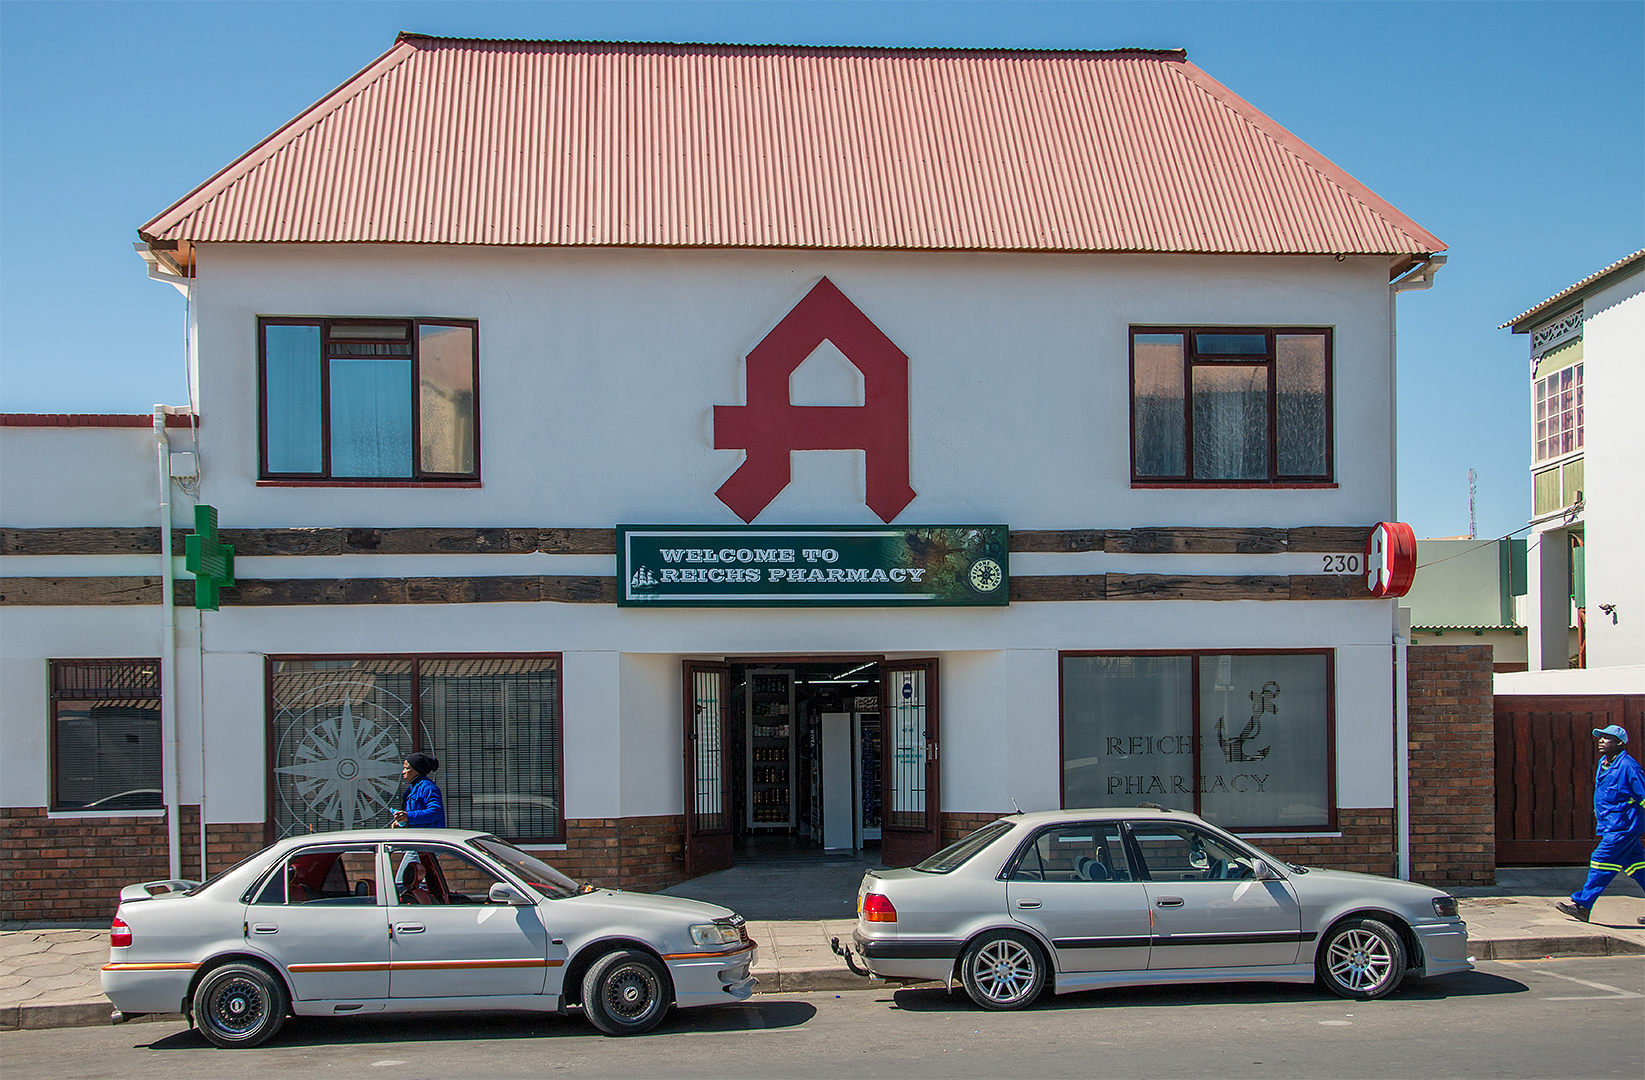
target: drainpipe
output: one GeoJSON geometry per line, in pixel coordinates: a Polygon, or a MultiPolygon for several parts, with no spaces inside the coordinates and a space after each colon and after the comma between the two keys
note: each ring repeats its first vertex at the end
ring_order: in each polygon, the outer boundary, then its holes
{"type": "Polygon", "coordinates": [[[1395,713],[1394,733],[1396,745],[1395,765],[1396,769],[1396,814],[1398,828],[1397,876],[1404,881],[1411,879],[1410,775],[1408,689],[1408,656],[1411,608],[1397,607],[1393,666],[1395,713]]]}
{"type": "Polygon", "coordinates": [[[158,477],[160,486],[161,594],[161,658],[162,784],[168,835],[168,876],[173,880],[181,878],[179,779],[179,752],[176,709],[176,662],[173,555],[170,450],[166,431],[167,407],[158,404],[153,407],[153,426],[157,447],[158,477]]]}
{"type": "MultiPolygon", "coordinates": [[[[1394,654],[1393,670],[1395,711],[1394,720],[1396,789],[1394,793],[1398,839],[1397,872],[1400,879],[1410,879],[1410,784],[1407,650],[1410,638],[1409,609],[1401,608],[1396,604],[1393,640],[1394,654]]],[[[1397,296],[1404,291],[1423,291],[1432,287],[1435,275],[1447,263],[1447,255],[1433,254],[1389,285],[1390,383],[1391,398],[1389,444],[1391,489],[1388,521],[1397,521],[1397,296]]]]}

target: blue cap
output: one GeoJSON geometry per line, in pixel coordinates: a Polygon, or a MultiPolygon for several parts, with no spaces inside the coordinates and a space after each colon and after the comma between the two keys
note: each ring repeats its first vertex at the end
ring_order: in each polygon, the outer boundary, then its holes
{"type": "Polygon", "coordinates": [[[1604,735],[1614,736],[1625,745],[1629,742],[1628,732],[1621,726],[1612,724],[1603,728],[1596,728],[1592,730],[1592,734],[1596,737],[1604,735]]]}

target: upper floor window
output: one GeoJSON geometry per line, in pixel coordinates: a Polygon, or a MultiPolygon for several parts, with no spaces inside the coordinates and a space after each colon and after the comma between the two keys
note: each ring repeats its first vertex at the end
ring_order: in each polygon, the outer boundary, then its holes
{"type": "Polygon", "coordinates": [[[261,477],[276,479],[391,480],[419,481],[474,480],[479,476],[477,323],[463,320],[268,318],[258,320],[261,387],[261,477]]]}
{"type": "Polygon", "coordinates": [[[1578,363],[1536,380],[1534,384],[1535,414],[1534,461],[1539,462],[1580,450],[1584,447],[1583,386],[1583,364],[1578,363]]]}
{"type": "Polygon", "coordinates": [[[1219,484],[1325,482],[1332,478],[1331,330],[1314,328],[1232,328],[1210,329],[1133,327],[1131,333],[1132,482],[1219,484]]]}

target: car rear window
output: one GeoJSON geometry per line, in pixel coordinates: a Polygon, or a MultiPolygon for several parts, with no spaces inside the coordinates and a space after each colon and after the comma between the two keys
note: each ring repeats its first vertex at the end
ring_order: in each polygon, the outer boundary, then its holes
{"type": "Polygon", "coordinates": [[[1001,819],[979,829],[914,866],[915,870],[931,873],[947,873],[957,868],[1012,828],[1014,823],[1008,819],[1001,819]]]}

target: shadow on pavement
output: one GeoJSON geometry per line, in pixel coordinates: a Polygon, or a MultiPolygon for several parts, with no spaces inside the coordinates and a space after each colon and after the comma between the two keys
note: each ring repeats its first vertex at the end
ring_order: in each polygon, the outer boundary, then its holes
{"type": "MultiPolygon", "coordinates": [[[[338,1044],[358,1045],[476,1040],[498,1041],[552,1038],[607,1039],[577,1012],[568,1015],[478,1012],[371,1017],[292,1017],[272,1041],[257,1049],[324,1046],[338,1044]]],[[[804,1025],[816,1015],[816,1006],[800,1001],[767,1001],[672,1012],[649,1036],[782,1029],[804,1025]]],[[[211,1045],[192,1028],[172,1033],[137,1048],[163,1051],[211,1049],[211,1045]]]]}
{"type": "MultiPolygon", "coordinates": [[[[1197,986],[1159,987],[1124,987],[1076,992],[1061,996],[1045,993],[1031,1008],[1037,1011],[1105,1009],[1113,1008],[1189,1006],[1213,1004],[1279,1004],[1312,1001],[1347,1002],[1317,987],[1298,984],[1228,984],[1197,986]]],[[[1378,1002],[1355,1002],[1359,1005],[1396,1005],[1402,1001],[1427,1001],[1524,993],[1529,988],[1514,979],[1476,970],[1432,979],[1410,979],[1396,992],[1378,1002]]],[[[897,989],[891,997],[898,1009],[911,1012],[949,1012],[959,1009],[981,1011],[957,984],[951,995],[939,986],[897,989]]]]}

